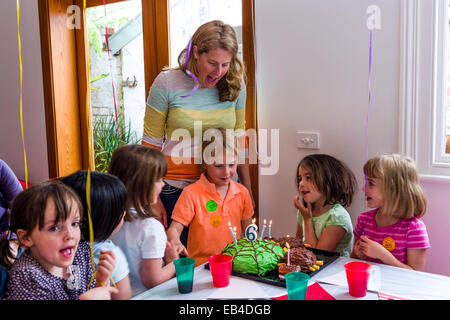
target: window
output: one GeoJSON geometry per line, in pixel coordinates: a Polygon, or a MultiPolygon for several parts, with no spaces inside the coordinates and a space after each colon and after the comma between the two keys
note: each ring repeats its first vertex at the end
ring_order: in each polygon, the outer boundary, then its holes
{"type": "Polygon", "coordinates": [[[449,0],[434,0],[430,1],[410,0],[402,1],[400,90],[399,105],[400,109],[399,138],[400,152],[410,156],[415,159],[422,178],[439,179],[450,179],[450,153],[446,152],[447,137],[447,115],[447,110],[448,67],[449,8],[449,0]]]}
{"type": "Polygon", "coordinates": [[[226,1],[208,0],[170,0],[170,45],[171,53],[170,66],[174,67],[178,66],[177,60],[179,54],[187,45],[190,38],[198,27],[204,23],[213,20],[220,20],[230,25],[235,29],[240,46],[240,53],[242,59],[242,0],[230,0],[226,1]]]}
{"type": "Polygon", "coordinates": [[[144,68],[141,0],[132,0],[91,7],[86,9],[90,62],[90,106],[92,114],[95,164],[95,169],[104,172],[108,167],[113,151],[120,145],[140,143],[143,130],[143,121],[146,103],[144,68]],[[108,35],[108,44],[105,35],[106,31],[108,35]]]}

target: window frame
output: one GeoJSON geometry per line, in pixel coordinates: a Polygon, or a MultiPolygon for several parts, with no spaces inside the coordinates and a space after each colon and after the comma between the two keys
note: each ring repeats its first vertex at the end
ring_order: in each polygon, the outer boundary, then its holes
{"type": "Polygon", "coordinates": [[[403,154],[410,156],[416,161],[420,176],[424,180],[450,180],[450,155],[445,155],[445,131],[447,63],[446,59],[447,55],[446,46],[447,42],[448,22],[447,10],[441,10],[448,7],[448,0],[432,0],[425,2],[418,0],[402,0],[401,4],[400,57],[399,117],[399,151],[403,154]],[[446,28],[441,27],[446,24],[446,28]]]}

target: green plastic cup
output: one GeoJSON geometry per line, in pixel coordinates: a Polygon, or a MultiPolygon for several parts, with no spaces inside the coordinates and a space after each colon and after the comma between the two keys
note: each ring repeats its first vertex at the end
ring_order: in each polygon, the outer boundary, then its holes
{"type": "Polygon", "coordinates": [[[176,271],[176,275],[178,287],[178,291],[183,294],[192,292],[194,272],[195,263],[196,263],[195,259],[191,258],[181,258],[174,260],[174,263],[176,271]]]}
{"type": "Polygon", "coordinates": [[[307,274],[300,272],[292,272],[285,275],[286,284],[288,296],[288,300],[306,300],[306,296],[308,283],[310,276],[307,274]]]}

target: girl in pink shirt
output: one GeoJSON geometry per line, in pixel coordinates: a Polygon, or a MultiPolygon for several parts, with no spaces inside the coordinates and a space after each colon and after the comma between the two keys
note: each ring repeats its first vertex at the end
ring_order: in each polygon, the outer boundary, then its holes
{"type": "Polygon", "coordinates": [[[376,209],[367,212],[361,213],[354,229],[355,242],[352,253],[352,257],[379,263],[405,268],[423,271],[425,266],[426,249],[430,247],[428,236],[425,225],[421,219],[424,215],[426,210],[426,199],[419,183],[418,175],[413,159],[396,154],[373,157],[364,165],[364,172],[366,177],[365,194],[368,207],[376,209]]]}

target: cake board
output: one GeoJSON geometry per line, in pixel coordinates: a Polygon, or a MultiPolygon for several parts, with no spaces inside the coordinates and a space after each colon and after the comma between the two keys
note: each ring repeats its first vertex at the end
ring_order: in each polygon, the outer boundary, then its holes
{"type": "MultiPolygon", "coordinates": [[[[231,275],[240,277],[248,279],[281,287],[286,287],[286,282],[278,277],[278,269],[274,269],[274,270],[266,272],[265,276],[259,276],[255,274],[246,274],[232,270],[231,275]]],[[[318,270],[305,272],[303,272],[307,274],[311,277],[315,275],[329,265],[339,257],[339,253],[323,250],[312,248],[306,248],[312,251],[316,256],[318,260],[322,260],[323,264],[318,270]]],[[[205,263],[205,268],[209,270],[210,268],[209,263],[205,263]]]]}

